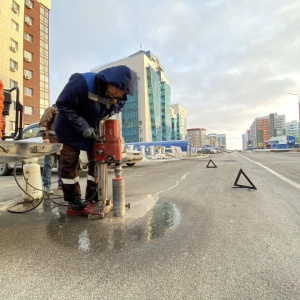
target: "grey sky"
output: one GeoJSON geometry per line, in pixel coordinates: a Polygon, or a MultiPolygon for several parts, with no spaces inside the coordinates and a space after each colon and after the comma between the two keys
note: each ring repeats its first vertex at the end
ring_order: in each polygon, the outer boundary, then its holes
{"type": "Polygon", "coordinates": [[[50,15],[50,65],[51,103],[55,102],[58,95],[72,73],[88,71],[92,68],[123,58],[141,49],[149,50],[158,56],[172,87],[172,103],[181,103],[188,110],[188,128],[205,127],[208,133],[227,133],[229,147],[242,148],[241,136],[250,126],[255,117],[263,116],[275,112],[286,115],[286,121],[298,120],[298,98],[285,93],[300,93],[300,1],[296,0],[148,0],[89,0],[85,1],[71,0],[53,0],[50,15]]]}

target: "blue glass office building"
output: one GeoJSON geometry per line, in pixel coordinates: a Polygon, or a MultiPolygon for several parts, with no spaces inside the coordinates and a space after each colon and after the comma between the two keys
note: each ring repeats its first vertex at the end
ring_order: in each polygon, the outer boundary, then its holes
{"type": "Polygon", "coordinates": [[[161,102],[162,122],[162,141],[167,141],[171,140],[171,133],[172,129],[170,112],[171,98],[171,89],[169,85],[165,82],[161,82],[161,102]]]}
{"type": "Polygon", "coordinates": [[[121,65],[126,65],[137,73],[138,79],[134,97],[128,96],[127,102],[124,107],[121,115],[122,133],[126,143],[139,142],[146,142],[167,141],[172,139],[171,133],[172,133],[170,110],[171,96],[171,89],[168,80],[165,75],[163,67],[158,58],[149,51],[141,50],[125,58],[104,66],[91,70],[97,72],[106,68],[121,65]]]}
{"type": "Polygon", "coordinates": [[[138,83],[136,83],[135,93],[134,96],[127,96],[127,101],[123,109],[122,116],[122,135],[124,138],[126,142],[134,142],[138,141],[139,133],[139,122],[138,109],[139,105],[138,98],[138,91],[137,87],[138,83]]]}

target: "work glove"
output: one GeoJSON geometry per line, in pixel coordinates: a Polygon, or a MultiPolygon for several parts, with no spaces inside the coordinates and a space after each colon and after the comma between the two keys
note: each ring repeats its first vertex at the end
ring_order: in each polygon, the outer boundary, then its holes
{"type": "Polygon", "coordinates": [[[83,131],[83,137],[88,138],[95,140],[97,139],[96,132],[95,134],[95,129],[91,127],[88,128],[83,131]]]}

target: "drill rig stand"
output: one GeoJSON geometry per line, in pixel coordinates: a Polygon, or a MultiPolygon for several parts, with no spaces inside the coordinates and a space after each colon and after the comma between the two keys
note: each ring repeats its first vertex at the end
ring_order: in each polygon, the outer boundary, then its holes
{"type": "Polygon", "coordinates": [[[124,179],[122,176],[122,143],[120,133],[120,125],[119,120],[108,119],[108,120],[99,122],[99,134],[100,136],[93,146],[93,158],[96,162],[95,166],[98,197],[98,201],[94,203],[86,202],[87,207],[84,209],[79,211],[75,211],[70,208],[69,207],[66,214],[73,215],[88,215],[90,219],[103,218],[113,210],[113,216],[118,217],[123,217],[125,214],[125,206],[130,207],[130,205],[125,205],[125,184],[124,179]],[[110,164],[114,163],[114,169],[115,177],[112,181],[113,197],[113,201],[110,200],[108,192],[108,169],[110,164]]]}

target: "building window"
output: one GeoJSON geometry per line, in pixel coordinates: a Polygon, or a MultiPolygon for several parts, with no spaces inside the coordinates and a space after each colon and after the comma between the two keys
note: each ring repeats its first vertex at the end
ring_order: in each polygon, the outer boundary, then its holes
{"type": "Polygon", "coordinates": [[[25,79],[29,79],[33,78],[33,71],[29,70],[30,69],[25,69],[24,72],[24,77],[25,79]]]}
{"type": "Polygon", "coordinates": [[[29,106],[24,106],[24,113],[28,115],[33,115],[34,113],[34,108],[29,106]]]}
{"type": "Polygon", "coordinates": [[[20,10],[20,8],[19,4],[14,1],[12,1],[12,11],[17,14],[19,14],[20,10]]]}
{"type": "Polygon", "coordinates": [[[33,18],[29,17],[31,16],[25,15],[25,23],[30,26],[33,26],[34,23],[33,18]]]}
{"type": "Polygon", "coordinates": [[[13,101],[12,102],[10,105],[9,109],[12,110],[16,110],[16,103],[17,102],[13,101]]]}
{"type": "Polygon", "coordinates": [[[49,21],[49,13],[47,9],[42,4],[40,7],[40,114],[42,114],[45,109],[49,107],[49,61],[48,63],[49,55],[49,27],[48,29],[49,21]]]}
{"type": "Polygon", "coordinates": [[[18,51],[18,42],[14,41],[16,40],[11,39],[10,42],[11,46],[10,47],[11,51],[16,52],[18,51]]]}
{"type": "Polygon", "coordinates": [[[18,82],[14,81],[15,80],[10,79],[10,89],[16,87],[18,87],[18,82]]]}
{"type": "Polygon", "coordinates": [[[33,41],[33,35],[29,34],[30,33],[25,32],[24,36],[25,40],[26,40],[32,43],[33,41]]]}
{"type": "Polygon", "coordinates": [[[32,88],[24,87],[24,95],[33,97],[33,89],[32,88]]]}
{"type": "Polygon", "coordinates": [[[15,122],[14,121],[10,121],[9,124],[9,130],[13,130],[14,132],[15,128],[15,122]]]}
{"type": "Polygon", "coordinates": [[[26,6],[31,9],[34,7],[34,2],[31,0],[26,0],[25,3],[26,6]]]}
{"type": "Polygon", "coordinates": [[[18,70],[18,62],[14,61],[16,60],[10,59],[10,67],[11,71],[15,72],[16,71],[18,70]]]}
{"type": "Polygon", "coordinates": [[[33,59],[33,53],[26,50],[24,50],[24,60],[28,62],[31,62],[33,59]]]}
{"type": "Polygon", "coordinates": [[[15,21],[12,19],[12,28],[18,32],[19,32],[19,24],[15,21]]]}

